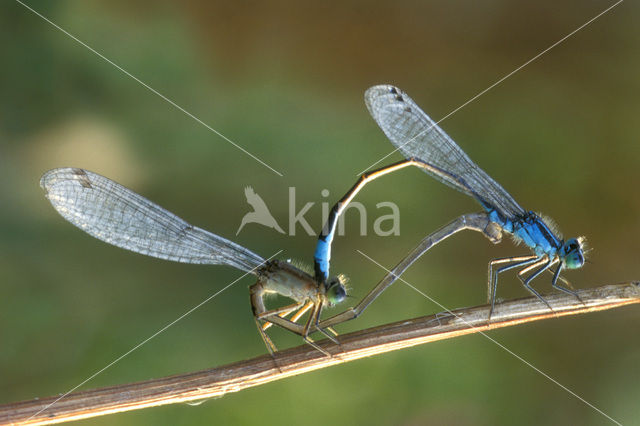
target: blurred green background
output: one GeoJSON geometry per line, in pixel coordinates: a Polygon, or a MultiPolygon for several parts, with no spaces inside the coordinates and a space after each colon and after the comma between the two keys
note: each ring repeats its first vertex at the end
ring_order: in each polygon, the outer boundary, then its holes
{"type": "MultiPolygon", "coordinates": [[[[489,1],[429,2],[208,2],[191,0],[180,3],[127,1],[28,1],[30,6],[282,173],[279,177],[16,2],[4,3],[0,17],[2,38],[0,80],[0,404],[65,392],[240,275],[233,268],[174,264],[115,249],[80,232],[55,213],[37,184],[46,169],[63,166],[83,167],[113,178],[192,222],[246,246],[265,257],[284,249],[282,257],[311,262],[315,239],[298,226],[294,237],[257,225],[248,225],[235,237],[241,218],[249,209],[242,190],[249,184],[261,195],[282,227],[288,226],[289,187],[296,187],[297,208],[315,201],[306,218],[317,233],[321,226],[321,203],[334,202],[354,182],[356,175],[392,149],[368,114],[361,98],[366,88],[377,83],[396,83],[435,119],[439,119],[612,4],[608,1],[530,2],[489,1]]],[[[472,158],[528,208],[550,215],[568,236],[586,235],[592,248],[590,265],[565,275],[579,288],[639,279],[640,207],[638,168],[640,164],[640,58],[639,5],[625,2],[443,122],[442,126],[472,158]]],[[[428,424],[608,424],[606,418],[480,335],[473,335],[350,363],[233,394],[197,406],[175,405],[88,420],[86,424],[428,424]]],[[[638,308],[630,308],[491,331],[490,336],[616,420],[629,425],[640,419],[638,308]]],[[[86,384],[86,389],[200,370],[263,354],[266,350],[256,331],[248,301],[248,277],[86,384]]],[[[382,277],[383,271],[355,251],[360,250],[386,266],[392,266],[425,235],[460,214],[480,209],[473,201],[415,170],[406,170],[368,187],[358,199],[368,207],[370,232],[381,201],[393,201],[401,208],[401,235],[392,237],[360,236],[355,212],[348,214],[347,236],[335,239],[333,271],[348,274],[356,302],[382,277]]],[[[508,241],[495,247],[475,233],[453,237],[419,261],[404,278],[450,309],[484,303],[486,268],[489,259],[528,252],[508,241]]],[[[359,319],[338,328],[342,332],[437,312],[442,310],[398,282],[359,319]]],[[[502,298],[526,296],[514,275],[503,276],[499,292],[502,298]]],[[[279,348],[300,344],[297,337],[275,329],[271,334],[279,348]]],[[[535,284],[543,293],[551,290],[546,277],[535,284]]]]}

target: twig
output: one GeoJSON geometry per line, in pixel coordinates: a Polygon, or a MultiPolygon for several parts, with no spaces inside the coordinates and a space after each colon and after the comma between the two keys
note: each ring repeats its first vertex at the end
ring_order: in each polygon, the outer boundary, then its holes
{"type": "Polygon", "coordinates": [[[266,355],[213,369],[130,384],[120,385],[70,394],[51,405],[58,397],[19,402],[0,406],[0,423],[47,424],[80,419],[154,406],[212,398],[269,382],[361,358],[430,342],[538,320],[610,309],[640,302],[640,282],[625,283],[578,291],[581,302],[574,297],[563,293],[550,294],[545,298],[553,308],[552,313],[535,297],[511,301],[497,305],[491,319],[491,324],[487,323],[489,306],[465,308],[443,314],[428,316],[381,326],[339,336],[340,346],[327,340],[316,343],[333,356],[328,357],[306,344],[276,353],[275,358],[266,355]]]}

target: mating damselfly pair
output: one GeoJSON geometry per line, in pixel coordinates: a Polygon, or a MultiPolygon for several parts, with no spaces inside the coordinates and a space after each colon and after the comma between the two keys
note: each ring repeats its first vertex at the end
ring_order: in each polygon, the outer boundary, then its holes
{"type": "Polygon", "coordinates": [[[194,226],[145,198],[107,178],[80,168],[60,168],[45,172],[40,182],[54,208],[67,220],[89,234],[110,244],[146,255],[179,262],[201,264],[225,264],[257,276],[257,282],[250,287],[250,300],[258,329],[270,353],[277,349],[265,332],[270,325],[276,324],[297,334],[313,345],[310,335],[317,330],[335,342],[337,334],[331,327],[357,316],[421,255],[436,244],[461,230],[469,229],[481,232],[494,243],[499,243],[504,232],[529,246],[533,254],[492,260],[489,264],[488,297],[493,312],[499,273],[510,269],[521,268],[517,275],[527,290],[536,296],[551,309],[543,297],[530,285],[531,281],[546,270],[553,271],[552,287],[572,294],[576,293],[558,283],[562,269],[581,268],[585,261],[585,246],[583,237],[564,240],[546,219],[522,208],[504,189],[473,162],[451,138],[404,93],[394,86],[380,85],[368,89],[365,94],[365,102],[372,116],[395,147],[405,156],[404,160],[365,174],[334,206],[318,240],[314,258],[314,272],[307,272],[286,261],[264,259],[248,249],[203,229],[194,226]],[[475,198],[485,211],[461,216],[428,236],[384,279],[356,306],[326,320],[320,320],[323,307],[339,304],[347,297],[343,276],[329,277],[329,263],[332,243],[339,217],[352,199],[368,182],[408,166],[417,166],[441,182],[475,198]],[[270,293],[277,293],[293,300],[293,304],[275,309],[266,309],[263,296],[270,293]],[[297,322],[308,312],[304,325],[297,322]]]}

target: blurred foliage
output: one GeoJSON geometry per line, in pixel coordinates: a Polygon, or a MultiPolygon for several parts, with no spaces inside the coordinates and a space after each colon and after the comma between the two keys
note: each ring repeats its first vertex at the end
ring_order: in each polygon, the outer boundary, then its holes
{"type": "MultiPolygon", "coordinates": [[[[246,246],[266,257],[282,249],[283,256],[310,262],[315,238],[298,227],[293,237],[251,224],[234,236],[241,217],[249,210],[242,188],[253,185],[285,230],[289,213],[289,187],[295,187],[297,212],[307,201],[316,203],[305,217],[317,233],[321,226],[321,203],[333,203],[355,180],[356,174],[392,150],[362,104],[362,92],[373,84],[391,82],[406,90],[436,121],[610,5],[606,2],[392,2],[207,2],[191,0],[184,2],[29,1],[28,5],[123,69],[119,70],[18,3],[4,3],[0,16],[3,64],[0,71],[0,268],[2,272],[0,378],[0,403],[45,396],[67,391],[239,276],[229,268],[172,264],[118,250],[90,238],[63,221],[48,205],[36,183],[47,168],[76,165],[109,176],[192,222],[246,246]],[[280,172],[281,178],[125,74],[130,73],[280,172]]],[[[637,3],[625,2],[441,123],[466,152],[527,207],[550,214],[569,236],[585,234],[594,248],[588,267],[566,275],[578,288],[639,279],[640,198],[637,194],[640,69],[637,3]]],[[[172,406],[94,419],[91,424],[239,424],[304,422],[308,424],[602,424],[607,419],[481,336],[473,336],[421,347],[308,374],[194,406],[172,406]]],[[[621,310],[491,332],[493,338],[618,421],[629,424],[639,417],[638,369],[637,308],[621,310]]],[[[212,367],[265,353],[250,313],[246,278],[88,383],[86,389],[212,367]]],[[[390,267],[424,235],[459,214],[479,208],[472,200],[410,169],[372,185],[357,198],[368,207],[369,229],[380,213],[375,203],[392,200],[402,209],[400,237],[357,236],[358,218],[350,211],[346,236],[335,240],[333,269],[350,275],[354,301],[363,296],[384,273],[356,252],[356,248],[390,267]]],[[[406,274],[406,279],[449,308],[483,303],[488,259],[527,251],[508,242],[492,248],[477,235],[460,235],[432,251],[406,274]]],[[[339,328],[343,332],[441,310],[397,283],[358,320],[339,328]]],[[[505,298],[525,295],[513,276],[503,277],[500,294],[505,298]]],[[[273,329],[273,338],[281,348],[300,343],[296,337],[273,329]]],[[[540,291],[550,291],[547,280],[538,280],[540,291]]]]}

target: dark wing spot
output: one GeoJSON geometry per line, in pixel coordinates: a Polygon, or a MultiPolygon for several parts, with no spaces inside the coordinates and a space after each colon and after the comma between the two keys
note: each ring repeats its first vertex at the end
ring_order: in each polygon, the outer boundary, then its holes
{"type": "Polygon", "coordinates": [[[186,238],[190,232],[191,232],[194,230],[194,226],[189,224],[188,224],[180,229],[181,239],[182,237],[186,238]]]}
{"type": "Polygon", "coordinates": [[[408,106],[404,108],[404,111],[408,113],[411,113],[412,112],[411,107],[408,107],[408,106]]]}
{"type": "Polygon", "coordinates": [[[92,188],[92,185],[89,179],[89,178],[84,170],[75,168],[74,170],[73,168],[73,173],[76,177],[76,178],[81,185],[82,186],[86,188],[92,188]]]}
{"type": "Polygon", "coordinates": [[[390,92],[390,93],[395,94],[399,93],[398,92],[396,87],[391,87],[390,92]]]}
{"type": "Polygon", "coordinates": [[[404,102],[404,100],[402,96],[403,95],[396,95],[396,97],[395,97],[397,101],[402,102],[404,102]]]}

